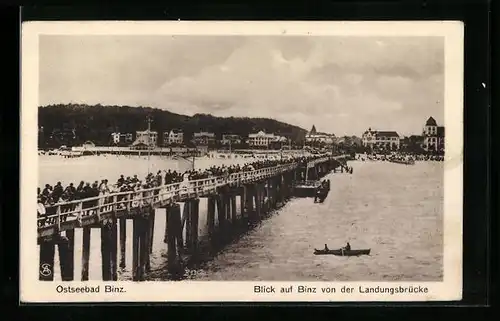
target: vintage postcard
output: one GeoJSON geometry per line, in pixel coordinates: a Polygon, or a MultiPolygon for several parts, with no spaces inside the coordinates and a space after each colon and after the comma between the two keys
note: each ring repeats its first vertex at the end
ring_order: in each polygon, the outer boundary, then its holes
{"type": "Polygon", "coordinates": [[[445,301],[462,299],[463,24],[459,22],[220,22],[172,21],[168,22],[25,22],[22,26],[22,106],[20,266],[20,302],[221,301],[445,301]]]}

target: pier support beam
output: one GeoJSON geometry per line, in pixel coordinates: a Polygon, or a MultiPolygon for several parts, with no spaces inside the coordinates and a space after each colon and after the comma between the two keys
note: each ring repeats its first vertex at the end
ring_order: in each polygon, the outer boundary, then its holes
{"type": "Polygon", "coordinates": [[[264,200],[264,211],[267,212],[272,209],[272,178],[271,178],[266,181],[264,188],[265,195],[264,200]]]}
{"type": "Polygon", "coordinates": [[[81,280],[84,281],[88,281],[89,279],[89,270],[90,248],[90,244],[91,228],[89,227],[84,227],[82,230],[82,261],[81,280]]]}
{"type": "Polygon", "coordinates": [[[272,200],[271,204],[273,209],[275,209],[277,208],[277,204],[279,200],[279,189],[281,177],[280,175],[276,176],[275,176],[272,181],[272,187],[271,192],[272,196],[272,200]]]}
{"type": "Polygon", "coordinates": [[[117,220],[116,216],[114,216],[111,221],[111,229],[110,250],[110,254],[111,276],[111,280],[116,281],[118,280],[118,275],[117,271],[118,265],[117,259],[118,251],[118,243],[117,245],[118,239],[118,231],[117,220]]]}
{"type": "Polygon", "coordinates": [[[120,268],[125,268],[126,266],[126,224],[127,220],[124,218],[120,218],[119,221],[119,228],[120,248],[120,268]]]}
{"type": "Polygon", "coordinates": [[[104,222],[100,229],[101,237],[101,245],[102,267],[102,281],[111,281],[111,233],[111,222],[104,222]]]}
{"type": "Polygon", "coordinates": [[[185,211],[184,215],[187,215],[186,220],[186,247],[190,253],[195,253],[197,249],[198,241],[198,234],[199,212],[199,199],[193,199],[195,200],[190,200],[185,203],[185,211]]]}
{"type": "Polygon", "coordinates": [[[183,234],[185,229],[185,243],[183,243],[183,248],[189,248],[189,245],[191,241],[191,232],[190,228],[191,224],[191,201],[187,199],[184,203],[182,211],[181,220],[182,232],[183,234]]]}
{"type": "Polygon", "coordinates": [[[215,209],[216,201],[215,197],[208,197],[207,200],[207,223],[209,240],[212,245],[215,239],[215,209]]]}
{"type": "Polygon", "coordinates": [[[59,260],[60,264],[61,276],[62,281],[74,281],[74,230],[68,230],[64,233],[66,234],[65,238],[61,240],[58,244],[59,260]]]}
{"type": "Polygon", "coordinates": [[[150,214],[150,234],[149,249],[149,253],[153,253],[153,247],[154,235],[155,217],[155,210],[156,209],[152,208],[150,214]]]}
{"type": "Polygon", "coordinates": [[[225,195],[225,199],[226,211],[225,210],[226,216],[226,221],[228,225],[228,229],[229,228],[231,220],[231,196],[229,193],[229,191],[227,191],[225,195]]]}
{"type": "Polygon", "coordinates": [[[143,256],[143,252],[144,232],[144,219],[141,217],[137,217],[133,219],[133,248],[132,252],[133,260],[133,265],[132,269],[133,275],[133,281],[139,281],[143,280],[144,273],[143,256]]]}
{"type": "Polygon", "coordinates": [[[182,264],[179,250],[182,245],[182,235],[181,216],[181,212],[179,204],[171,204],[167,209],[167,234],[168,242],[167,260],[168,258],[167,266],[169,273],[175,276],[178,276],[182,269],[182,264]]]}
{"type": "Polygon", "coordinates": [[[155,212],[155,208],[148,208],[145,213],[144,222],[144,247],[143,251],[144,267],[145,272],[149,272],[151,270],[150,259],[150,254],[152,253],[154,226],[155,212]]]}
{"type": "Polygon", "coordinates": [[[150,219],[149,221],[150,216],[149,209],[146,209],[146,211],[143,215],[141,222],[142,226],[141,230],[140,243],[140,264],[141,276],[140,281],[143,281],[145,278],[145,273],[149,271],[150,267],[150,261],[149,263],[150,253],[149,245],[150,241],[150,219]]]}
{"type": "Polygon", "coordinates": [[[261,219],[262,211],[262,198],[263,192],[261,188],[260,184],[255,184],[254,188],[255,190],[255,211],[254,222],[258,221],[261,219]]]}
{"type": "Polygon", "coordinates": [[[55,248],[55,244],[53,240],[42,240],[40,244],[39,267],[39,281],[54,281],[54,264],[55,248]]]}
{"type": "Polygon", "coordinates": [[[190,249],[192,254],[197,255],[198,251],[199,235],[199,206],[200,200],[196,199],[192,201],[191,213],[192,219],[191,230],[192,240],[191,245],[191,249],[190,249]]]}
{"type": "Polygon", "coordinates": [[[254,214],[254,203],[255,189],[254,185],[248,185],[246,186],[245,187],[245,206],[246,210],[249,215],[247,216],[253,216],[254,214]]]}
{"type": "Polygon", "coordinates": [[[231,195],[231,217],[232,223],[233,225],[237,223],[237,208],[236,195],[231,195]]]}
{"type": "Polygon", "coordinates": [[[226,201],[226,197],[223,195],[219,194],[218,196],[217,194],[217,206],[218,222],[218,226],[219,230],[224,231],[225,231],[226,227],[226,220],[227,216],[226,212],[227,208],[226,201]]]}
{"type": "Polygon", "coordinates": [[[240,190],[240,211],[241,219],[245,218],[246,196],[246,186],[242,186],[240,190]]]}

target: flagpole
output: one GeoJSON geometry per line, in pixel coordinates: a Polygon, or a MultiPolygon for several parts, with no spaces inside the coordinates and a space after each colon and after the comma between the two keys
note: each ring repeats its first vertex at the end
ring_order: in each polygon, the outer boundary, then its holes
{"type": "Polygon", "coordinates": [[[196,155],[195,155],[197,152],[197,147],[195,147],[195,151],[193,152],[192,167],[193,172],[195,169],[195,159],[196,155]]]}
{"type": "Polygon", "coordinates": [[[150,174],[150,163],[151,145],[151,121],[152,121],[150,116],[148,114],[147,118],[148,126],[148,174],[150,174]]]}

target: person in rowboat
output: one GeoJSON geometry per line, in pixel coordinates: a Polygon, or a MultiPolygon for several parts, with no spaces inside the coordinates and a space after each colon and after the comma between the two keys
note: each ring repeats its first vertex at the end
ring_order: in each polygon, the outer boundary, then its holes
{"type": "Polygon", "coordinates": [[[344,248],[341,248],[346,251],[350,251],[351,249],[350,243],[348,241],[346,245],[344,248]]]}
{"type": "Polygon", "coordinates": [[[327,244],[325,244],[324,251],[329,251],[329,247],[328,249],[327,244]]]}

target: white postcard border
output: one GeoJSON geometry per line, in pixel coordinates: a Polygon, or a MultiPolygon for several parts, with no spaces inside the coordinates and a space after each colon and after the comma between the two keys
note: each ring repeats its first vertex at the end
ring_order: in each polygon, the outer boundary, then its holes
{"type": "Polygon", "coordinates": [[[463,23],[455,21],[345,22],[204,22],[185,21],[140,22],[125,21],[121,22],[25,22],[22,26],[21,62],[22,67],[21,118],[21,155],[20,254],[20,302],[105,302],[138,301],[174,302],[189,301],[403,301],[460,300],[462,296],[462,252],[463,132],[463,23]],[[56,282],[38,281],[38,262],[33,262],[36,248],[36,203],[33,181],[37,182],[38,172],[37,146],[38,70],[38,36],[47,34],[68,35],[228,35],[254,35],[363,36],[441,36],[445,38],[445,123],[446,131],[445,146],[446,150],[444,178],[444,246],[443,261],[444,277],[442,282],[258,282],[251,281],[239,282],[212,281],[152,282],[56,282]],[[359,293],[359,289],[376,286],[392,288],[414,286],[428,289],[428,293],[394,294],[359,293]],[[100,286],[102,292],[91,294],[60,294],[56,288],[60,286],[100,286]],[[280,288],[300,285],[318,288],[316,293],[279,293],[280,288]],[[254,293],[254,286],[275,286],[277,293],[254,293]],[[105,284],[122,288],[127,292],[109,294],[103,293],[105,284]],[[320,292],[322,287],[335,287],[338,291],[334,294],[320,292]],[[355,289],[355,293],[341,293],[342,287],[355,289]]]}

